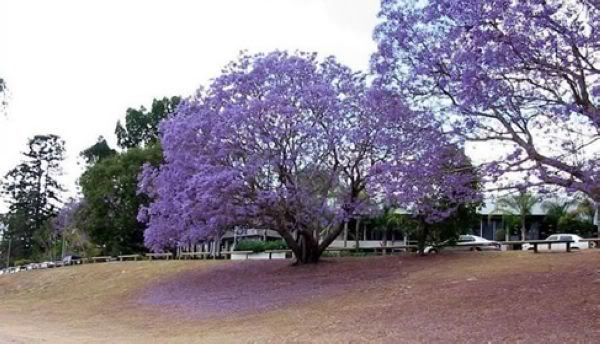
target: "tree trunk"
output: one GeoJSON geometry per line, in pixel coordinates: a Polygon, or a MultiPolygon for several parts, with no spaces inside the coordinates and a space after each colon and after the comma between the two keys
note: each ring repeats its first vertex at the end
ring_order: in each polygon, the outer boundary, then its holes
{"type": "Polygon", "coordinates": [[[321,255],[325,250],[340,234],[345,228],[347,231],[347,222],[343,224],[340,224],[326,235],[320,243],[318,239],[316,239],[312,231],[306,230],[297,230],[293,232],[292,231],[284,228],[277,231],[280,234],[294,254],[296,260],[294,265],[298,265],[310,263],[317,263],[319,260],[321,255]],[[293,233],[297,233],[297,239],[295,239],[293,233]]]}
{"type": "Polygon", "coordinates": [[[355,251],[359,252],[358,251],[359,247],[359,239],[360,223],[360,219],[356,219],[355,228],[355,251]]]}
{"type": "Polygon", "coordinates": [[[343,233],[344,239],[344,247],[347,247],[348,231],[348,223],[346,220],[344,223],[344,235],[343,233]]]}
{"type": "Polygon", "coordinates": [[[387,253],[387,249],[384,247],[387,247],[387,233],[388,229],[386,227],[383,232],[383,244],[382,255],[384,255],[384,257],[387,253]]]}
{"type": "Polygon", "coordinates": [[[317,263],[319,259],[321,254],[317,240],[313,236],[308,233],[302,231],[298,237],[298,244],[299,248],[297,254],[295,251],[296,259],[296,264],[317,263]]]}
{"type": "Polygon", "coordinates": [[[521,240],[523,241],[527,240],[526,236],[527,232],[526,225],[526,220],[525,216],[522,216],[521,219],[521,240]]]}
{"type": "Polygon", "coordinates": [[[429,228],[426,223],[422,222],[419,224],[418,245],[418,253],[420,256],[424,256],[425,254],[424,250],[428,234],[429,234],[429,228]]]}
{"type": "Polygon", "coordinates": [[[314,237],[311,231],[298,230],[296,233],[297,239],[287,230],[278,231],[294,254],[295,261],[293,265],[297,265],[309,263],[317,263],[320,257],[322,251],[320,250],[318,241],[314,237]]]}

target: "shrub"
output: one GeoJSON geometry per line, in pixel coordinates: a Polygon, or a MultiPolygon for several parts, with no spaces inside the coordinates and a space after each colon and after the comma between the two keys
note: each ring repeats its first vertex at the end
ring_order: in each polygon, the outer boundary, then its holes
{"type": "Polygon", "coordinates": [[[591,221],[583,221],[574,214],[569,214],[559,219],[558,224],[558,231],[565,233],[572,233],[577,234],[583,236],[587,236],[591,234],[596,232],[596,228],[591,221]]]}
{"type": "Polygon", "coordinates": [[[287,249],[287,244],[283,241],[275,240],[277,241],[270,241],[264,242],[265,250],[280,250],[287,249]]]}
{"type": "Polygon", "coordinates": [[[23,266],[31,263],[34,262],[28,259],[18,259],[13,262],[13,266],[23,266]]]}
{"type": "Polygon", "coordinates": [[[235,248],[235,251],[251,251],[255,253],[262,252],[269,250],[273,250],[286,249],[287,245],[282,241],[267,241],[267,242],[256,240],[243,240],[238,242],[235,248]]]}

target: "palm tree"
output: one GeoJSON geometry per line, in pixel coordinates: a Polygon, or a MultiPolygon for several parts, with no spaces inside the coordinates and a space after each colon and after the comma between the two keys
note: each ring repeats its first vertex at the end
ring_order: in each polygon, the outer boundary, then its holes
{"type": "Polygon", "coordinates": [[[533,208],[536,204],[540,202],[540,198],[528,192],[520,191],[519,194],[499,198],[496,204],[496,208],[506,214],[511,215],[518,215],[520,220],[521,230],[521,240],[526,240],[527,234],[526,219],[528,215],[530,215],[533,208]]]}
{"type": "Polygon", "coordinates": [[[600,211],[599,205],[590,199],[586,198],[581,202],[579,203],[575,210],[576,214],[585,221],[587,221],[598,227],[597,228],[597,236],[600,237],[600,226],[595,222],[597,221],[596,216],[598,215],[597,212],[600,211]]]}
{"type": "Polygon", "coordinates": [[[588,198],[586,198],[578,204],[575,210],[575,213],[587,220],[589,220],[593,221],[596,212],[597,206],[593,201],[588,198]]]}
{"type": "Polygon", "coordinates": [[[555,231],[558,229],[558,225],[561,219],[562,219],[569,215],[569,209],[575,202],[571,200],[569,201],[562,201],[564,202],[556,201],[548,201],[543,203],[542,206],[546,212],[545,219],[547,223],[550,223],[555,231]]]}

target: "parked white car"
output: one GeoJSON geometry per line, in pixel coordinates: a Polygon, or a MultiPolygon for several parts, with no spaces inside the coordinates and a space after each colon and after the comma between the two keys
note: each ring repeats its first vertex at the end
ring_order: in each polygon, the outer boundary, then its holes
{"type": "MultiPolygon", "coordinates": [[[[574,241],[570,244],[572,249],[582,250],[590,248],[590,242],[580,241],[584,239],[577,235],[573,234],[553,234],[545,239],[545,241],[556,241],[569,240],[574,241]]],[[[559,251],[564,252],[566,249],[566,243],[558,243],[550,245],[550,249],[546,244],[538,244],[538,251],[559,251]]],[[[522,246],[522,250],[533,250],[534,248],[532,244],[527,243],[522,246]]]]}
{"type": "Polygon", "coordinates": [[[451,251],[475,251],[492,250],[499,251],[501,248],[501,244],[495,241],[492,241],[479,236],[471,235],[460,235],[458,239],[454,245],[450,245],[450,242],[446,241],[437,245],[427,246],[424,251],[425,254],[435,254],[439,253],[440,249],[451,251]]]}
{"type": "Polygon", "coordinates": [[[40,268],[44,269],[47,268],[54,268],[55,266],[54,262],[46,261],[41,263],[40,264],[40,268]]]}

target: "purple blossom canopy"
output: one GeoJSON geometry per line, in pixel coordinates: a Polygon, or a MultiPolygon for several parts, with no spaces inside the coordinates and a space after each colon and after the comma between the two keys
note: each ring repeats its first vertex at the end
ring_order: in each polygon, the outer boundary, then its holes
{"type": "Polygon", "coordinates": [[[581,0],[566,1],[560,0],[529,1],[495,0],[441,0],[409,1],[383,0],[380,15],[383,21],[374,31],[379,51],[372,57],[372,68],[378,75],[378,84],[405,95],[413,109],[429,109],[452,124],[455,132],[470,140],[507,144],[510,152],[487,167],[492,181],[502,175],[517,174],[529,184],[553,184],[567,189],[585,192],[597,201],[600,197],[599,135],[600,119],[600,7],[599,1],[581,0]]]}
{"type": "Polygon", "coordinates": [[[52,224],[53,228],[57,233],[62,234],[66,230],[72,228],[76,223],[76,215],[79,210],[83,207],[85,201],[78,199],[79,200],[72,199],[64,205],[59,211],[56,217],[52,220],[52,224]]]}
{"type": "MultiPolygon", "coordinates": [[[[255,226],[277,230],[296,253],[297,247],[292,233],[314,241],[320,252],[336,237],[344,220],[372,210],[373,205],[388,203],[416,207],[423,198],[442,196],[455,201],[473,200],[473,173],[457,170],[450,172],[452,164],[462,165],[463,161],[444,154],[452,147],[428,113],[410,111],[392,91],[368,87],[365,74],[354,72],[331,58],[319,61],[315,54],[275,52],[267,54],[244,55],[224,69],[223,74],[212,82],[209,87],[181,104],[175,114],[160,125],[165,162],[158,170],[147,165],[140,177],[139,188],[154,200],[150,205],[140,210],[138,219],[148,224],[144,243],[153,250],[161,250],[176,243],[191,243],[214,236],[235,225],[255,226]]],[[[438,211],[427,208],[427,220],[435,221],[448,216],[453,210],[438,211]]]]}

